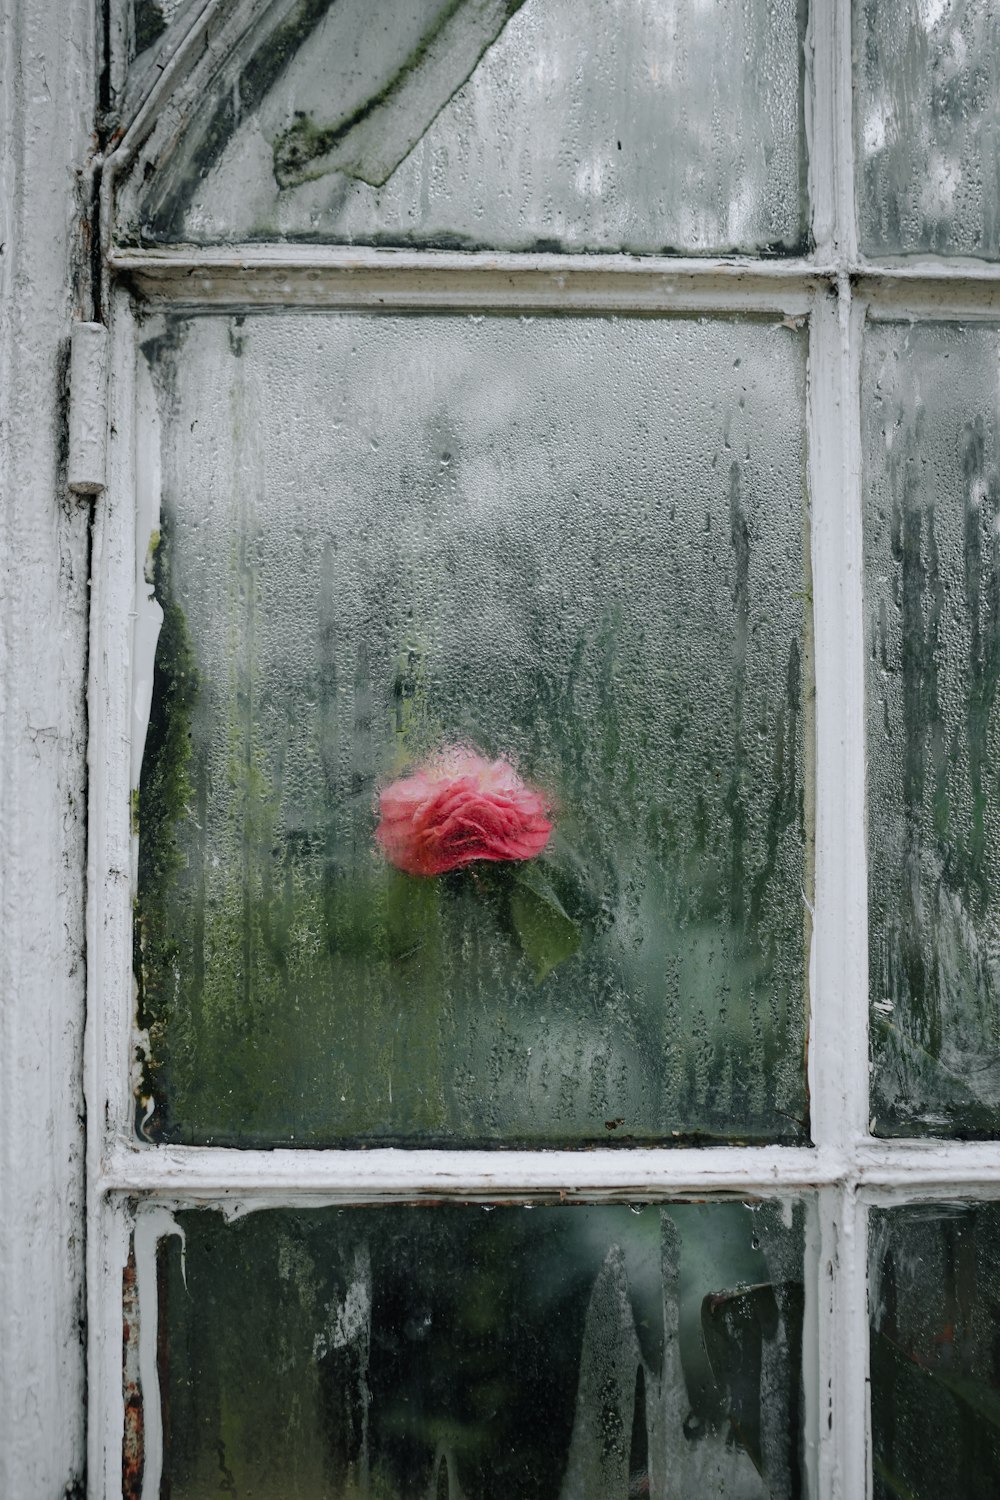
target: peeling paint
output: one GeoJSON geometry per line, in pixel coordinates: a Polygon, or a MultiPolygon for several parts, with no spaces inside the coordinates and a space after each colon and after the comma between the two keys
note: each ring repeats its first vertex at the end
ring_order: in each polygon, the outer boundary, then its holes
{"type": "Polygon", "coordinates": [[[163,1419],[160,1401],[160,1386],[158,1366],[158,1296],[157,1251],[160,1241],[173,1234],[180,1238],[182,1250],[182,1275],[186,1281],[184,1264],[185,1232],[167,1209],[154,1208],[143,1211],[137,1219],[133,1239],[133,1253],[138,1298],[139,1322],[137,1359],[140,1388],[142,1444],[141,1487],[136,1500],[157,1500],[161,1493],[161,1478],[163,1466],[163,1419]]]}
{"type": "Polygon", "coordinates": [[[82,1098],[86,795],[86,680],[91,508],[67,493],[65,380],[71,322],[91,318],[90,266],[80,225],[90,199],[98,25],[92,0],[51,5],[16,2],[2,7],[3,86],[0,90],[0,437],[0,557],[4,563],[0,593],[0,952],[0,1494],[7,1500],[82,1495],[85,1463],[84,1388],[84,1108],[82,1098]]]}

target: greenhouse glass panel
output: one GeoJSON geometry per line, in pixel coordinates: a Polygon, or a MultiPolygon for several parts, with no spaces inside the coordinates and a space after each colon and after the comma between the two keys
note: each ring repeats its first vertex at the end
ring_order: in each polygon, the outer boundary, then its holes
{"type": "Polygon", "coordinates": [[[874,1072],[872,1112],[878,1134],[996,1134],[1000,1123],[1000,904],[1000,702],[1000,457],[997,385],[1000,334],[995,326],[887,324],[868,328],[863,364],[863,397],[868,702],[870,957],[874,1072]]]}
{"type": "Polygon", "coordinates": [[[875,1500],[939,1500],[943,1496],[961,1496],[965,1500],[991,1500],[1000,1490],[1000,1211],[995,1203],[964,1204],[933,1203],[873,1211],[870,1224],[872,1437],[874,1454],[875,1500]]]}
{"type": "Polygon", "coordinates": [[[807,229],[803,72],[805,5],[793,0],[671,0],[393,0],[266,6],[220,61],[218,40],[201,89],[193,88],[180,133],[169,123],[151,144],[150,170],[139,173],[123,199],[123,239],[143,243],[290,240],[425,247],[709,253],[733,250],[788,254],[806,249],[807,229]]]}
{"type": "Polygon", "coordinates": [[[907,6],[855,0],[856,120],[859,213],[862,247],[869,256],[927,253],[997,259],[1000,250],[1000,16],[991,0],[931,0],[907,6]]]}
{"type": "Polygon", "coordinates": [[[155,1315],[164,1457],[162,1483],[174,1500],[198,1500],[224,1492],[275,1500],[551,1500],[626,1500],[630,1497],[718,1496],[725,1500],[794,1500],[803,1495],[801,1370],[805,1207],[771,1202],[659,1207],[459,1207],[260,1211],[231,1224],[210,1211],[182,1213],[159,1246],[157,1307],[140,1309],[140,1318],[155,1315]]]}
{"type": "Polygon", "coordinates": [[[811,669],[803,432],[806,334],[776,321],[322,314],[179,319],[146,345],[160,404],[163,499],[147,567],[163,615],[138,812],[140,854],[137,958],[146,1076],[139,1105],[143,1131],[158,1139],[236,1145],[378,1141],[571,1143],[687,1138],[805,1140],[804,1019],[811,880],[811,669]]]}

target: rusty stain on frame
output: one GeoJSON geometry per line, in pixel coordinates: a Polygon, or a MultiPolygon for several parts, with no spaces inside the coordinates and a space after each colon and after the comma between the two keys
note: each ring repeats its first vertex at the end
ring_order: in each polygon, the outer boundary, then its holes
{"type": "Polygon", "coordinates": [[[141,1500],[144,1463],[144,1435],[143,1402],[139,1371],[139,1302],[135,1250],[132,1244],[122,1275],[123,1291],[123,1391],[125,1414],[122,1442],[122,1500],[141,1500]]]}

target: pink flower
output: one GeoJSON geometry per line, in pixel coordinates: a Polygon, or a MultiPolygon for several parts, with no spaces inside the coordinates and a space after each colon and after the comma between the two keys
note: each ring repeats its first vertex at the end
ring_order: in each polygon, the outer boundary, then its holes
{"type": "Polygon", "coordinates": [[[500,759],[490,762],[470,749],[455,747],[385,788],[380,795],[380,821],[375,835],[392,865],[412,875],[435,876],[477,861],[518,861],[534,858],[545,848],[552,830],[541,793],[525,785],[509,763],[500,759]]]}

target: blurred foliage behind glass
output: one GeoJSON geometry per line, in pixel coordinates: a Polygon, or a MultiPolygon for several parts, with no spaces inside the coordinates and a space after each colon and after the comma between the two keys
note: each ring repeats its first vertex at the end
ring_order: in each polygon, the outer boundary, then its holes
{"type": "Polygon", "coordinates": [[[927,1204],[873,1211],[870,1225],[872,1422],[876,1500],[937,1500],[953,1496],[968,1500],[993,1500],[1000,1491],[1000,1210],[995,1203],[967,1205],[927,1204]]]}
{"type": "Polygon", "coordinates": [[[229,1225],[210,1211],[179,1215],[184,1238],[160,1242],[159,1362],[165,1437],[165,1480],[173,1500],[202,1500],[225,1492],[278,1500],[622,1500],[632,1497],[718,1496],[728,1500],[796,1500],[800,1496],[803,1207],[772,1203],[630,1208],[449,1207],[257,1212],[229,1225]]]}

